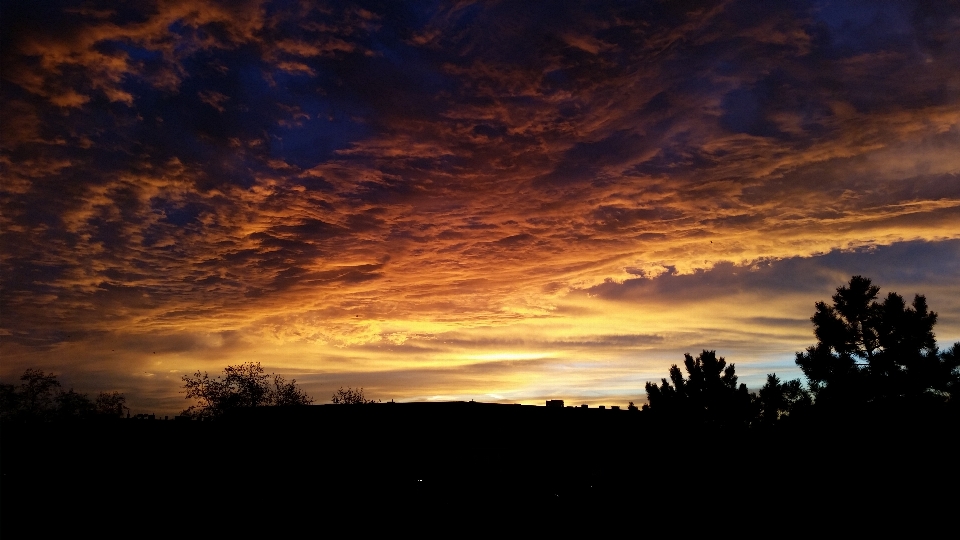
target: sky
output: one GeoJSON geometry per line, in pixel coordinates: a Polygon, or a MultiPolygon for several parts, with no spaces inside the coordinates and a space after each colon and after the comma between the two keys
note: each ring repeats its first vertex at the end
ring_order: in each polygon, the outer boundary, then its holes
{"type": "Polygon", "coordinates": [[[176,414],[186,407],[182,376],[251,361],[295,381],[320,404],[339,387],[363,387],[366,397],[385,401],[468,400],[536,404],[563,398],[568,404],[617,405],[645,401],[644,383],[658,380],[686,354],[715,349],[753,390],[773,371],[783,379],[801,376],[793,356],[815,342],[810,316],[855,274],[909,299],[922,293],[939,317],[935,331],[941,349],[960,339],[960,1],[942,1],[346,1],[10,1],[0,7],[0,378],[12,383],[27,367],[52,372],[67,386],[83,392],[124,391],[133,412],[176,414]]]}

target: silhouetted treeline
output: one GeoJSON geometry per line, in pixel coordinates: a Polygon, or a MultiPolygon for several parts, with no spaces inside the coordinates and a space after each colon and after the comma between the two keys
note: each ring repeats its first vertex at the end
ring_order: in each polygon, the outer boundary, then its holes
{"type": "MultiPolygon", "coordinates": [[[[892,294],[880,302],[870,281],[856,276],[834,296],[832,304],[818,303],[812,320],[817,343],[796,357],[808,381],[781,381],[774,375],[753,395],[737,379],[734,366],[707,350],[670,369],[669,378],[648,386],[649,399],[644,411],[463,403],[371,403],[359,390],[336,394],[340,402],[365,405],[281,405],[269,393],[294,384],[271,381],[253,363],[226,373],[210,386],[210,377],[185,377],[228,397],[213,422],[4,422],[2,436],[0,523],[7,538],[13,528],[47,521],[110,535],[104,524],[125,513],[144,516],[141,523],[206,534],[247,533],[261,526],[274,536],[299,532],[296,524],[340,522],[359,510],[367,521],[397,529],[457,531],[439,525],[451,521],[469,528],[503,519],[535,524],[538,532],[619,521],[635,524],[644,531],[689,532],[755,528],[770,534],[790,529],[871,531],[904,524],[924,536],[952,523],[955,500],[950,491],[960,477],[951,457],[958,454],[958,345],[941,352],[932,337],[936,316],[919,296],[909,307],[892,294]]],[[[31,405],[9,410],[59,411],[62,392],[49,375],[33,371],[17,386],[4,387],[4,400],[31,405]]]]}
{"type": "Polygon", "coordinates": [[[643,409],[661,419],[703,429],[769,428],[789,422],[827,421],[829,417],[859,418],[865,422],[883,422],[891,417],[943,415],[958,407],[956,393],[960,387],[960,342],[945,351],[938,350],[933,331],[938,314],[929,310],[924,296],[917,295],[909,307],[900,295],[891,292],[882,301],[877,301],[879,290],[868,278],[854,276],[847,285],[838,288],[831,305],[817,301],[815,314],[811,318],[817,343],[796,355],[796,362],[806,377],[806,386],[799,380],[783,382],[774,374],[769,374],[766,383],[757,393],[751,394],[743,384],[738,385],[734,365],[716,357],[715,351],[704,350],[696,359],[687,354],[684,363],[686,378],[676,364],[670,368],[668,381],[665,377],[659,385],[647,383],[648,404],[643,409]]]}
{"type": "Polygon", "coordinates": [[[27,369],[21,377],[18,384],[0,384],[0,423],[23,423],[84,420],[94,418],[121,418],[127,409],[125,396],[118,392],[101,392],[92,401],[86,394],[78,393],[71,389],[64,391],[56,376],[39,370],[27,369]]]}
{"type": "MultiPolygon", "coordinates": [[[[960,342],[941,352],[932,333],[938,314],[929,310],[924,296],[918,294],[909,306],[900,295],[892,292],[878,302],[879,288],[867,278],[854,275],[848,285],[838,288],[831,305],[817,301],[812,319],[817,343],[796,355],[796,363],[806,376],[806,385],[798,379],[784,382],[775,374],[769,374],[765,385],[757,393],[749,393],[745,385],[738,383],[734,365],[706,349],[696,358],[686,353],[682,371],[674,364],[659,385],[647,382],[645,413],[663,420],[681,422],[696,429],[772,428],[797,417],[861,411],[914,410],[958,406],[954,395],[960,387],[960,342]]],[[[183,378],[186,398],[198,401],[180,413],[188,417],[215,419],[235,409],[266,406],[308,405],[314,401],[295,384],[276,374],[268,376],[258,362],[226,366],[222,375],[213,377],[201,372],[183,378]]],[[[72,390],[63,391],[54,375],[30,369],[22,375],[20,385],[0,384],[0,417],[4,422],[15,421],[24,422],[123,416],[126,397],[116,392],[99,394],[95,401],[72,390]]],[[[334,404],[372,404],[361,389],[341,388],[331,397],[334,404]]]]}
{"type": "Polygon", "coordinates": [[[955,484],[958,475],[949,458],[960,450],[948,417],[901,418],[879,424],[839,415],[820,425],[793,423],[776,430],[697,430],[638,411],[468,403],[460,402],[236,408],[216,422],[149,422],[16,424],[3,428],[3,526],[39,522],[54,512],[59,523],[96,530],[128,512],[143,516],[143,525],[177,524],[185,530],[221,534],[269,525],[274,534],[287,534],[296,523],[348,520],[357,511],[378,523],[429,529],[448,519],[485,522],[506,518],[548,529],[585,521],[625,520],[665,524],[684,520],[685,508],[704,506],[684,529],[710,528],[722,515],[755,523],[762,519],[797,520],[817,528],[855,521],[862,530],[871,511],[903,519],[905,504],[923,503],[929,511],[942,502],[938,486],[955,484]]]}

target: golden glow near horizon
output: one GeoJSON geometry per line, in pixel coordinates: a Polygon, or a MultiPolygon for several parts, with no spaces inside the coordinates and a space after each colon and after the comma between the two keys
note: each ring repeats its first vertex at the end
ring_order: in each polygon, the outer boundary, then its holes
{"type": "Polygon", "coordinates": [[[29,367],[52,371],[80,391],[123,390],[139,411],[173,414],[187,405],[178,391],[182,375],[252,360],[297,381],[321,403],[339,386],[364,387],[369,398],[407,400],[469,399],[537,404],[554,397],[576,404],[641,403],[645,381],[658,380],[686,353],[715,348],[754,387],[770,372],[796,377],[792,354],[812,344],[812,307],[857,273],[907,297],[921,292],[940,316],[936,331],[941,347],[960,339],[960,31],[960,13],[923,4],[838,6],[813,1],[785,7],[734,1],[695,11],[651,1],[635,11],[601,1],[585,6],[405,3],[376,12],[352,6],[162,1],[132,11],[5,8],[0,184],[0,377],[7,381],[29,367]]]}

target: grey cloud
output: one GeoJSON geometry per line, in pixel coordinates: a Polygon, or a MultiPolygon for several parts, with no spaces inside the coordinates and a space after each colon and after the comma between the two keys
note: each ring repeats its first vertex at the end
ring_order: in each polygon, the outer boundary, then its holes
{"type": "Polygon", "coordinates": [[[842,285],[853,275],[864,275],[885,288],[908,285],[915,286],[940,286],[960,278],[960,240],[938,242],[908,242],[853,251],[835,250],[823,255],[763,261],[742,265],[725,262],[712,268],[685,275],[666,273],[654,278],[637,278],[618,283],[612,281],[584,290],[604,298],[627,301],[641,301],[645,298],[654,298],[661,302],[697,302],[712,298],[719,298],[744,290],[764,292],[772,296],[788,293],[811,294],[812,301],[842,285]]]}

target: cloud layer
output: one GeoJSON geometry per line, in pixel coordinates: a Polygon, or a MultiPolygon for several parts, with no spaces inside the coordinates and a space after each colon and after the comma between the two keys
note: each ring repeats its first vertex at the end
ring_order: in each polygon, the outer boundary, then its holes
{"type": "Polygon", "coordinates": [[[469,396],[537,401],[546,396],[642,396],[643,380],[659,377],[676,358],[651,358],[642,351],[717,348],[762,367],[805,345],[804,314],[772,297],[811,306],[856,272],[925,291],[947,334],[960,337],[957,305],[938,306],[933,290],[951,292],[939,277],[955,275],[960,205],[960,7],[956,2],[769,3],[561,2],[515,4],[491,2],[155,2],[120,8],[106,2],[4,3],[0,43],[4,133],[0,142],[2,267],[0,306],[5,377],[31,365],[78,373],[87,384],[149,389],[161,400],[176,398],[177,373],[256,358],[323,387],[362,384],[398,399],[469,396]],[[753,291],[756,308],[709,311],[730,290],[753,291]],[[131,374],[151,373],[160,355],[168,382],[135,384],[131,374]],[[771,268],[796,280],[775,280],[771,268]]]}

